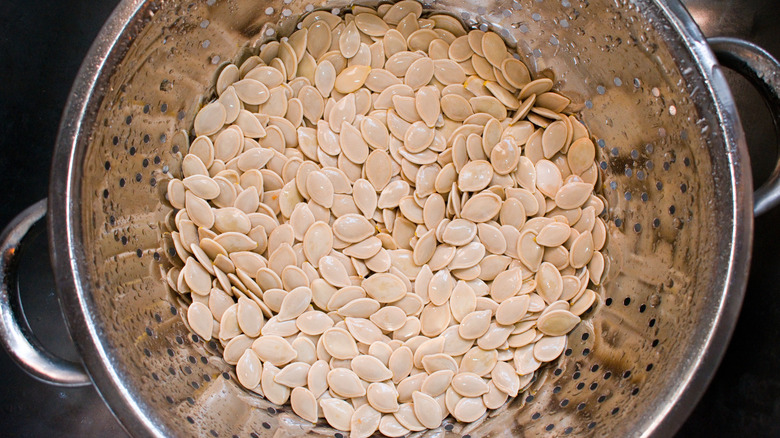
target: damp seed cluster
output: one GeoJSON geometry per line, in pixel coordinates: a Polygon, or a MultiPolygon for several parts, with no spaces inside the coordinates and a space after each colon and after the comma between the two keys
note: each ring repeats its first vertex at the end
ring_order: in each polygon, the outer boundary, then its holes
{"type": "Polygon", "coordinates": [[[447,416],[471,423],[526,389],[540,365],[557,359],[565,349],[567,336],[594,302],[604,269],[604,200],[593,192],[598,178],[594,145],[585,126],[564,111],[571,101],[552,90],[553,80],[542,77],[533,80],[526,66],[511,53],[498,33],[467,29],[449,14],[425,15],[419,2],[403,1],[375,9],[357,6],[341,17],[324,10],[308,14],[291,36],[265,44],[257,55],[223,68],[214,87],[218,97],[201,109],[194,120],[194,138],[182,163],[183,178],[170,180],[166,195],[174,210],[170,240],[180,261],[166,273],[167,283],[189,303],[185,323],[204,340],[218,339],[242,386],[316,424],[322,418],[333,427],[363,438],[377,431],[391,437],[438,427],[447,416]]]}

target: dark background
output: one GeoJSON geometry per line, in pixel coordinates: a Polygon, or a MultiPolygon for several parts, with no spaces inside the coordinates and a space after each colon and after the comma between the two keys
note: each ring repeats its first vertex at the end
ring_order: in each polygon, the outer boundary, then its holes
{"type": "MultiPolygon", "coordinates": [[[[47,194],[51,157],[61,113],[82,58],[118,0],[3,0],[0,6],[0,209],[0,227],[4,226],[18,213],[47,194]]],[[[780,257],[777,250],[780,240],[780,208],[756,220],[753,262],[745,301],[739,321],[725,357],[711,385],[677,437],[723,436],[778,437],[780,433],[780,257]]],[[[123,432],[93,388],[63,389],[39,383],[19,370],[5,352],[0,352],[0,369],[3,379],[0,395],[0,436],[57,436],[62,438],[92,436],[122,436],[123,432]]],[[[45,345],[62,357],[76,358],[58,311],[51,272],[48,263],[47,240],[42,226],[38,235],[30,239],[22,255],[20,270],[22,300],[31,326],[45,345]]],[[[780,58],[780,9],[773,0],[685,0],[685,4],[708,36],[739,36],[755,42],[780,58]]],[[[758,183],[764,180],[774,167],[777,141],[770,118],[758,94],[741,78],[730,74],[729,80],[737,100],[753,158],[752,166],[758,183]]]]}

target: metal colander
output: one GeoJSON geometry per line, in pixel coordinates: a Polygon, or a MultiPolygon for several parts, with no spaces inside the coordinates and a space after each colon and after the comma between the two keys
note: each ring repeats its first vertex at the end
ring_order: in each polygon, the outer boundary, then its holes
{"type": "MultiPolygon", "coordinates": [[[[603,194],[608,202],[607,280],[595,307],[569,336],[565,355],[538,374],[530,389],[500,409],[469,425],[447,420],[440,429],[415,436],[661,436],[671,434],[690,411],[711,376],[726,345],[742,300],[752,235],[751,180],[742,131],[728,89],[711,52],[688,14],[677,2],[662,5],[650,0],[425,0],[425,8],[451,13],[469,26],[498,31],[520,54],[535,75],[552,77],[559,91],[573,99],[573,109],[597,139],[603,194]]],[[[233,368],[222,360],[216,344],[193,337],[182,320],[182,307],[160,276],[160,267],[170,266],[176,255],[165,235],[171,209],[163,197],[167,179],[180,176],[180,162],[186,151],[186,134],[222,63],[242,61],[267,40],[290,33],[301,15],[316,9],[350,7],[343,0],[197,0],[192,2],[125,0],[114,12],[83,66],[63,120],[53,170],[49,221],[60,297],[72,333],[93,383],[132,435],[278,437],[314,434],[341,438],[342,432],[299,420],[288,407],[276,406],[238,386],[233,368]]],[[[24,367],[41,379],[74,385],[87,381],[80,368],[39,352],[23,332],[14,332],[12,312],[3,308],[4,341],[24,367]]],[[[45,213],[41,203],[7,231],[3,244],[5,262],[25,227],[45,213]]],[[[733,56],[754,69],[765,57],[733,56]]],[[[763,191],[761,209],[772,205],[771,190],[763,191]]],[[[726,40],[720,46],[736,53],[726,40]]]]}

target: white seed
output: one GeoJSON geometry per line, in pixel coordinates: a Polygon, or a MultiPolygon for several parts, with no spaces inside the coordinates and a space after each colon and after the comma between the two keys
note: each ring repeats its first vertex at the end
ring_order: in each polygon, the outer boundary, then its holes
{"type": "Polygon", "coordinates": [[[255,352],[250,349],[246,349],[236,364],[236,373],[239,383],[248,389],[253,389],[259,385],[263,370],[263,365],[255,352]]]}
{"type": "Polygon", "coordinates": [[[408,0],[376,8],[354,6],[344,18],[324,10],[308,14],[294,33],[282,41],[271,41],[239,67],[229,63],[216,78],[217,100],[203,106],[194,119],[195,138],[182,159],[182,179],[172,179],[167,186],[167,201],[180,212],[169,216],[171,245],[184,266],[167,271],[166,283],[193,300],[187,311],[187,325],[206,341],[218,332],[226,362],[235,365],[239,383],[277,404],[290,403],[295,414],[313,423],[323,416],[331,426],[362,438],[378,432],[393,437],[438,427],[446,415],[471,423],[518,394],[544,362],[554,361],[565,350],[566,336],[598,298],[590,284],[599,285],[610,261],[600,252],[608,236],[603,219],[604,199],[594,195],[599,169],[594,161],[596,149],[584,124],[563,113],[572,101],[552,90],[552,79],[532,80],[527,65],[512,56],[497,32],[464,29],[458,20],[442,13],[421,19],[422,4],[408,0]]]}
{"type": "Polygon", "coordinates": [[[381,329],[385,331],[392,332],[401,328],[406,322],[406,313],[399,307],[388,305],[371,314],[369,319],[381,329]]]}
{"type": "MultiPolygon", "coordinates": [[[[423,311],[420,316],[421,330],[422,334],[429,337],[435,337],[444,331],[448,326],[451,321],[451,313],[448,305],[435,306],[431,303],[424,307],[423,311]]],[[[421,358],[419,362],[421,366],[421,358]]]]}
{"type": "Polygon", "coordinates": [[[354,243],[360,242],[369,237],[375,232],[374,228],[366,218],[357,214],[346,214],[336,219],[333,223],[333,233],[336,237],[345,242],[354,243]]]}
{"type": "Polygon", "coordinates": [[[392,372],[378,359],[372,356],[366,355],[361,355],[352,359],[351,364],[352,370],[362,379],[369,382],[381,382],[392,378],[392,372]]]}
{"type": "Polygon", "coordinates": [[[370,298],[358,298],[338,308],[337,312],[341,316],[347,318],[347,317],[354,318],[367,318],[379,310],[380,305],[377,301],[370,298]]]}
{"type": "Polygon", "coordinates": [[[492,315],[490,311],[484,310],[486,311],[477,311],[467,314],[462,320],[458,330],[459,335],[464,339],[477,339],[486,333],[490,324],[490,319],[492,315]]]}
{"type": "Polygon", "coordinates": [[[478,347],[474,347],[465,354],[461,361],[460,368],[460,372],[472,372],[480,376],[483,376],[491,372],[498,360],[496,350],[484,350],[478,347]]]}
{"type": "Polygon", "coordinates": [[[437,401],[429,395],[419,391],[415,391],[412,395],[414,411],[420,423],[426,428],[433,429],[439,426],[442,420],[442,414],[441,409],[437,401]]]}
{"type": "Polygon", "coordinates": [[[194,123],[194,127],[196,135],[210,135],[216,133],[224,124],[226,117],[226,111],[224,106],[219,101],[215,101],[208,104],[201,109],[196,115],[194,123]]]}
{"type": "MultiPolygon", "coordinates": [[[[352,417],[350,425],[350,436],[356,438],[366,438],[372,435],[378,430],[381,420],[382,414],[373,408],[369,404],[365,404],[356,408],[352,417]]],[[[367,14],[359,14],[362,15],[369,15],[367,14]]]]}
{"type": "Polygon", "coordinates": [[[388,437],[401,437],[405,436],[410,433],[410,430],[401,425],[398,421],[393,415],[389,414],[384,414],[380,422],[379,430],[382,434],[388,437]]]}
{"type": "Polygon", "coordinates": [[[433,275],[429,283],[428,290],[428,297],[435,306],[441,306],[448,301],[455,285],[454,280],[450,274],[449,270],[445,268],[433,275]]]}
{"type": "Polygon", "coordinates": [[[548,262],[543,262],[540,266],[535,278],[537,283],[537,290],[539,291],[539,295],[549,304],[558,300],[563,292],[563,281],[559,271],[555,266],[548,262]]]}
{"type": "Polygon", "coordinates": [[[562,186],[555,195],[555,202],[561,209],[572,209],[582,206],[589,198],[593,190],[593,185],[583,182],[578,182],[572,181],[562,186]]]}
{"type": "Polygon", "coordinates": [[[566,336],[560,335],[562,336],[544,336],[534,344],[533,354],[536,359],[541,362],[549,362],[554,360],[562,354],[566,345],[566,336]]]}
{"type": "Polygon", "coordinates": [[[395,350],[389,360],[388,366],[393,374],[392,380],[395,384],[399,382],[409,375],[414,365],[413,360],[413,353],[408,347],[404,346],[395,350]]]}
{"type": "Polygon", "coordinates": [[[327,375],[330,369],[328,363],[323,360],[317,360],[310,368],[307,377],[307,387],[317,399],[328,389],[327,379],[327,375]]]}
{"type": "Polygon", "coordinates": [[[461,372],[453,377],[451,385],[458,394],[464,397],[477,397],[486,393],[487,393],[488,389],[487,383],[478,375],[470,372],[461,372]]]}
{"type": "Polygon", "coordinates": [[[259,306],[254,300],[243,297],[238,298],[238,305],[236,313],[237,322],[242,331],[248,336],[252,337],[256,337],[260,335],[262,327],[264,323],[264,318],[261,310],[259,306]]]}
{"type": "Polygon", "coordinates": [[[573,174],[578,174],[578,175],[584,172],[593,164],[595,157],[595,147],[592,141],[589,138],[585,137],[577,140],[572,143],[567,153],[567,162],[573,174]]]}
{"type": "Polygon", "coordinates": [[[347,327],[351,335],[359,342],[368,345],[379,340],[386,339],[379,328],[366,318],[348,317],[345,320],[347,327]]]}
{"type": "Polygon", "coordinates": [[[530,302],[530,298],[526,295],[512,297],[499,304],[495,317],[497,322],[504,325],[511,325],[520,321],[525,315],[528,309],[530,302]]]}
{"type": "Polygon", "coordinates": [[[351,404],[343,400],[335,398],[322,398],[319,401],[324,417],[329,424],[336,429],[349,432],[351,424],[351,420],[354,414],[354,409],[351,404]]]}
{"type": "Polygon", "coordinates": [[[329,60],[324,60],[320,62],[315,70],[315,84],[320,93],[324,97],[329,96],[334,87],[337,74],[334,66],[329,60]]]}
{"type": "Polygon", "coordinates": [[[296,355],[295,351],[285,339],[279,336],[269,335],[264,335],[256,339],[252,345],[252,348],[258,356],[264,363],[267,362],[276,366],[282,366],[288,363],[294,359],[296,355]]]}
{"type": "Polygon", "coordinates": [[[506,362],[498,362],[492,371],[491,374],[492,381],[499,390],[512,397],[516,396],[520,388],[520,379],[512,366],[506,362]]]}
{"type": "Polygon", "coordinates": [[[297,287],[287,294],[282,302],[281,307],[277,315],[278,321],[286,321],[298,318],[308,307],[311,301],[312,295],[311,289],[307,287],[297,287]]]}
{"type": "Polygon", "coordinates": [[[324,256],[318,262],[320,274],[327,282],[337,287],[345,287],[350,285],[349,275],[345,267],[338,259],[333,256],[324,256]]]}
{"type": "Polygon", "coordinates": [[[475,421],[485,414],[486,410],[486,407],[481,397],[473,397],[475,398],[464,397],[458,401],[452,414],[457,420],[466,423],[470,423],[475,421]]]}
{"type": "Polygon", "coordinates": [[[506,271],[502,272],[496,277],[491,285],[490,292],[490,296],[499,304],[508,299],[518,294],[522,286],[522,268],[514,268],[506,271]]]}
{"type": "Polygon", "coordinates": [[[477,345],[484,350],[490,350],[497,349],[505,343],[512,332],[515,326],[503,326],[495,323],[491,323],[486,333],[477,340],[477,345]]]}
{"type": "Polygon", "coordinates": [[[333,327],[324,332],[321,338],[325,347],[329,354],[338,359],[351,359],[359,354],[355,341],[347,330],[333,327]]]}
{"type": "Polygon", "coordinates": [[[346,120],[344,120],[341,125],[339,140],[339,142],[343,155],[355,164],[363,164],[367,159],[369,152],[369,147],[359,130],[346,120]]]}
{"type": "Polygon", "coordinates": [[[376,410],[383,413],[390,413],[397,412],[399,408],[398,399],[398,393],[394,387],[388,383],[372,383],[368,385],[367,394],[368,403],[376,410]]]}
{"type": "Polygon", "coordinates": [[[187,321],[194,332],[205,340],[210,340],[212,335],[213,317],[209,309],[205,304],[198,302],[193,302],[189,307],[187,313],[187,321]]]}
{"type": "Polygon", "coordinates": [[[208,295],[211,290],[211,276],[203,266],[195,258],[188,258],[183,269],[182,268],[181,274],[187,285],[194,293],[201,295],[208,295]]]}
{"type": "Polygon", "coordinates": [[[541,363],[535,359],[533,354],[534,344],[529,344],[515,350],[513,360],[514,366],[517,374],[522,375],[530,374],[540,367],[541,363]]]}
{"type": "Polygon", "coordinates": [[[317,423],[318,419],[318,407],[317,400],[313,393],[308,389],[303,387],[297,387],[292,390],[290,397],[291,406],[294,412],[303,419],[312,423],[317,423]]]}
{"type": "Polygon", "coordinates": [[[564,244],[570,235],[570,229],[568,225],[558,222],[552,222],[542,228],[537,235],[536,240],[537,244],[548,247],[556,247],[564,244]]]}
{"type": "Polygon", "coordinates": [[[328,372],[327,381],[330,389],[340,396],[348,398],[366,396],[366,390],[361,383],[360,379],[355,372],[345,368],[335,368],[328,372]]]}
{"type": "Polygon", "coordinates": [[[400,279],[394,275],[383,273],[377,273],[362,281],[361,285],[367,294],[380,303],[388,303],[396,301],[404,297],[406,293],[406,287],[400,279]]]}
{"type": "Polygon", "coordinates": [[[541,316],[537,322],[537,326],[542,333],[551,336],[560,336],[564,335],[573,329],[579,322],[580,318],[567,310],[554,310],[541,316]]]}
{"type": "Polygon", "coordinates": [[[293,388],[306,385],[308,373],[310,369],[310,365],[303,362],[295,362],[287,365],[276,374],[274,381],[279,384],[293,388]]]}
{"type": "Polygon", "coordinates": [[[462,219],[455,219],[447,224],[442,236],[444,242],[455,246],[463,245],[471,241],[477,233],[477,227],[473,222],[462,219]]]}
{"type": "Polygon", "coordinates": [[[279,384],[274,381],[274,378],[280,370],[275,366],[269,363],[264,364],[261,382],[261,388],[263,393],[268,400],[278,405],[282,405],[288,401],[290,394],[290,390],[288,387],[279,384]]]}
{"type": "Polygon", "coordinates": [[[319,260],[330,252],[333,246],[333,233],[331,227],[327,224],[323,222],[316,222],[311,225],[304,236],[303,243],[303,250],[307,260],[315,266],[318,266],[319,260]]]}
{"type": "Polygon", "coordinates": [[[508,398],[507,394],[500,390],[498,388],[492,380],[488,384],[489,389],[487,393],[483,395],[483,402],[487,409],[498,409],[505,403],[508,398]]]}
{"type": "Polygon", "coordinates": [[[492,165],[488,162],[483,160],[477,160],[470,162],[463,167],[458,175],[458,186],[461,191],[475,192],[484,189],[490,182],[493,177],[494,170],[492,165]]]}
{"type": "Polygon", "coordinates": [[[471,197],[463,206],[461,212],[461,218],[476,222],[485,222],[496,216],[500,210],[502,202],[501,198],[497,195],[491,192],[482,192],[471,197]]]}
{"type": "Polygon", "coordinates": [[[314,310],[312,311],[305,312],[296,318],[296,327],[304,333],[314,336],[322,334],[324,331],[333,326],[333,322],[324,312],[314,310]]]}
{"type": "Polygon", "coordinates": [[[297,355],[296,360],[310,365],[316,362],[317,358],[316,350],[316,346],[312,340],[308,337],[298,336],[291,344],[297,355]]]}
{"type": "Polygon", "coordinates": [[[371,67],[366,65],[354,65],[349,67],[348,67],[338,74],[334,83],[334,87],[337,92],[345,94],[354,92],[361,88],[365,82],[371,70],[371,67]]]}

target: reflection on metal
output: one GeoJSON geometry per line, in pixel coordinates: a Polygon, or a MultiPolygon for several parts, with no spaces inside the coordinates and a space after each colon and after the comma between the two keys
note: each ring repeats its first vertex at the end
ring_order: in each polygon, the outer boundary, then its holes
{"type": "Polygon", "coordinates": [[[46,214],[46,200],[44,199],[23,211],[7,226],[0,237],[0,252],[2,256],[0,270],[0,341],[16,363],[30,375],[43,382],[66,387],[86,386],[92,383],[80,364],[63,360],[49,353],[31,333],[25,319],[19,313],[19,302],[16,271],[18,266],[17,253],[24,237],[37,222],[44,219],[46,214]]]}
{"type": "MultiPolygon", "coordinates": [[[[619,5],[611,1],[569,2],[432,0],[430,7],[452,13],[470,25],[487,28],[490,22],[514,43],[537,75],[553,76],[559,89],[578,103],[579,116],[598,138],[604,192],[609,202],[608,282],[597,310],[569,338],[569,351],[558,364],[537,378],[532,391],[503,408],[498,415],[467,426],[456,424],[445,435],[508,433],[536,436],[570,434],[669,436],[687,415],[710,378],[725,347],[742,299],[752,227],[751,184],[743,136],[728,89],[701,34],[677,1],[664,6],[645,0],[619,5]]],[[[185,8],[176,2],[146,3],[128,0],[117,8],[85,61],[65,113],[54,162],[50,226],[58,284],[72,334],[97,387],[125,427],[135,435],[195,436],[210,431],[219,436],[309,432],[333,437],[334,431],[305,424],[288,412],[238,388],[230,367],[213,354],[217,347],[192,338],[181,319],[181,306],[167,290],[158,267],[169,263],[163,227],[171,212],[160,197],[167,178],[176,173],[187,144],[175,132],[189,128],[204,96],[223,62],[233,59],[237,47],[243,47],[239,62],[264,40],[289,31],[300,14],[325,5],[320,1],[280,2],[266,9],[253,0],[199,2],[185,8]]],[[[345,9],[344,0],[327,4],[345,9]]]]}
{"type": "MultiPolygon", "coordinates": [[[[707,40],[723,66],[733,69],[749,80],[760,92],[771,112],[775,127],[776,136],[780,139],[780,63],[767,52],[754,44],[740,39],[721,37],[717,37],[707,40]]],[[[778,161],[770,178],[754,193],[754,214],[760,215],[775,207],[780,201],[780,161],[778,161]]]]}

